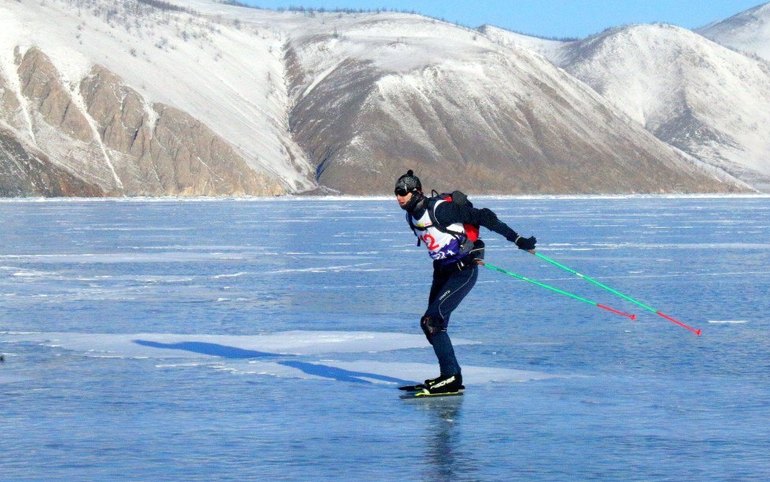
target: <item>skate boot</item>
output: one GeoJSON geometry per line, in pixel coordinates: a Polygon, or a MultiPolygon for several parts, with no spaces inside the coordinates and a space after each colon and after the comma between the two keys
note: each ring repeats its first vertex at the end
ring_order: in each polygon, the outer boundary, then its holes
{"type": "Polygon", "coordinates": [[[462,376],[459,372],[458,374],[446,376],[441,376],[434,379],[425,380],[426,389],[430,394],[449,393],[459,392],[465,388],[462,384],[462,376]]]}

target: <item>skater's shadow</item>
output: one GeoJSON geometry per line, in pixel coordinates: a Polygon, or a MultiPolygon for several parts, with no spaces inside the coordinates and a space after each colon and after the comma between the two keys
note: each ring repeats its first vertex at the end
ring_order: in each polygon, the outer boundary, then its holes
{"type": "Polygon", "coordinates": [[[189,341],[173,343],[164,343],[146,340],[132,340],[135,344],[148,347],[163,349],[179,350],[231,359],[245,359],[268,358],[278,357],[278,354],[263,352],[218,344],[206,342],[189,341]]]}
{"type": "Polygon", "coordinates": [[[292,360],[290,361],[283,361],[277,362],[281,365],[299,369],[307,374],[342,381],[358,383],[372,384],[370,380],[374,380],[402,385],[409,383],[408,381],[394,377],[386,376],[368,372],[352,371],[327,365],[292,360]]]}
{"type": "Polygon", "coordinates": [[[206,342],[189,341],[173,343],[164,343],[140,339],[132,342],[136,344],[147,347],[162,349],[179,350],[231,359],[269,359],[279,365],[295,368],[306,374],[339,381],[366,384],[373,384],[372,380],[402,385],[410,383],[406,380],[374,373],[348,370],[328,365],[297,360],[286,360],[287,355],[244,349],[236,347],[206,342]]]}

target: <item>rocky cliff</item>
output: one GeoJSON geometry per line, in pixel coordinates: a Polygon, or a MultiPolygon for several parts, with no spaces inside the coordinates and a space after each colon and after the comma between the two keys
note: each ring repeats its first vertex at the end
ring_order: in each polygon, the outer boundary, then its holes
{"type": "MultiPolygon", "coordinates": [[[[6,149],[15,154],[12,159],[38,159],[38,163],[22,162],[27,167],[4,175],[6,186],[0,194],[13,196],[15,192],[46,195],[109,195],[145,196],[180,195],[273,195],[286,193],[279,182],[250,168],[228,142],[198,120],[176,108],[159,103],[150,103],[137,92],[124,84],[117,75],[97,64],[77,85],[65,86],[60,72],[40,49],[32,47],[21,56],[17,50],[18,76],[21,98],[5,87],[1,112],[6,122],[24,136],[14,136],[6,130],[6,149]],[[35,191],[34,172],[49,169],[51,179],[79,179],[80,183],[60,181],[67,189],[35,191]],[[33,146],[45,155],[37,155],[24,144],[33,146]],[[79,194],[77,186],[85,190],[79,194]],[[13,187],[15,175],[18,180],[13,187]]],[[[0,88],[10,83],[0,77],[0,88]]]]}

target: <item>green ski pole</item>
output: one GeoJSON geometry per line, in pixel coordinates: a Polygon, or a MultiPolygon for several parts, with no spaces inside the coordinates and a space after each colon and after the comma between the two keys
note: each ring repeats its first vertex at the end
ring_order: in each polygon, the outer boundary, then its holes
{"type": "Polygon", "coordinates": [[[690,331],[698,336],[701,336],[701,330],[692,327],[648,305],[641,302],[598,281],[558,262],[538,252],[532,253],[537,257],[563,270],[573,274],[595,285],[620,297],[646,310],[656,314],[661,317],[690,331]]]}
{"type": "Polygon", "coordinates": [[[521,275],[496,266],[486,262],[482,262],[483,266],[489,269],[535,285],[582,302],[586,303],[618,315],[626,317],[632,320],[636,320],[636,315],[623,312],[614,308],[593,301],[536,280],[531,279],[521,275]]]}

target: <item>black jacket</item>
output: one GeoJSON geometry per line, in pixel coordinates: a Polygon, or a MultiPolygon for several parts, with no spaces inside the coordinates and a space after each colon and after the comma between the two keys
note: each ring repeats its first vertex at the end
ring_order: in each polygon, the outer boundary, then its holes
{"type": "MultiPolygon", "coordinates": [[[[518,235],[515,231],[506,224],[498,219],[496,214],[488,208],[477,209],[466,205],[462,205],[452,202],[444,202],[437,205],[434,212],[435,218],[438,223],[445,227],[455,223],[476,225],[481,226],[501,235],[511,242],[515,242],[518,235]]],[[[426,204],[414,214],[415,219],[421,217],[428,204],[426,199],[426,204]]]]}

